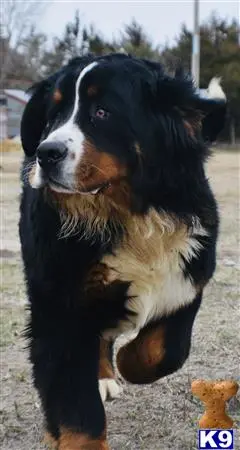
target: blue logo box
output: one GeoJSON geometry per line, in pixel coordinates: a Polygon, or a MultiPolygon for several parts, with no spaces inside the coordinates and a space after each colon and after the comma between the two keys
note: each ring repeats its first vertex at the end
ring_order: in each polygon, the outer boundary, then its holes
{"type": "Polygon", "coordinates": [[[234,450],[234,430],[232,429],[225,430],[221,429],[222,430],[204,429],[198,429],[198,450],[209,450],[213,449],[217,450],[221,450],[225,449],[230,450],[234,450]]]}

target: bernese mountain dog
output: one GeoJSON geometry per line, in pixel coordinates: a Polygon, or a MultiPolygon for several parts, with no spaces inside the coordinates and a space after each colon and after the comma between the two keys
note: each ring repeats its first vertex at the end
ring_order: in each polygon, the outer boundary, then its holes
{"type": "Polygon", "coordinates": [[[27,330],[34,381],[41,399],[49,440],[60,450],[108,450],[103,400],[119,395],[120,389],[115,379],[113,361],[113,341],[121,334],[128,334],[128,342],[117,353],[117,366],[122,376],[131,383],[150,383],[179,369],[189,355],[193,322],[200,305],[204,288],[213,274],[215,267],[218,216],[216,202],[205,174],[204,165],[209,153],[209,146],[223,126],[226,107],[225,97],[219,86],[220,98],[202,97],[190,78],[179,69],[173,74],[167,73],[161,64],[121,54],[112,54],[99,57],[88,55],[76,58],[51,76],[33,87],[22,118],[21,135],[25,157],[22,169],[22,191],[20,213],[20,235],[26,282],[31,314],[27,330]]]}

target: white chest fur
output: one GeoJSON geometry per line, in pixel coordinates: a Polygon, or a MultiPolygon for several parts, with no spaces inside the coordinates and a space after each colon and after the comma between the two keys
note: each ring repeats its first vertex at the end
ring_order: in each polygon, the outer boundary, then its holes
{"type": "Polygon", "coordinates": [[[183,271],[184,267],[182,256],[189,261],[200,250],[200,245],[194,234],[207,235],[197,220],[190,234],[185,224],[179,223],[165,214],[158,214],[155,210],[151,210],[145,218],[136,218],[132,220],[127,228],[128,232],[115,254],[105,256],[102,262],[107,265],[110,270],[108,282],[116,280],[128,281],[131,283],[128,291],[129,299],[126,307],[136,315],[129,315],[129,320],[119,323],[119,329],[112,334],[124,333],[128,331],[137,331],[152,319],[166,315],[193,301],[196,294],[196,289],[189,278],[184,277],[183,271]]]}

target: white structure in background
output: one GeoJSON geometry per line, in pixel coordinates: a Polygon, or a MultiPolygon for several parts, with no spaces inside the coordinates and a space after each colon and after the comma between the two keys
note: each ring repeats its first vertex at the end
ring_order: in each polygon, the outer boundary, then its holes
{"type": "Polygon", "coordinates": [[[0,98],[0,140],[8,138],[13,138],[20,135],[20,125],[22,114],[29,97],[23,90],[17,89],[6,89],[1,91],[0,98]]]}
{"type": "Polygon", "coordinates": [[[194,26],[192,40],[192,53],[191,70],[192,76],[195,82],[197,87],[199,87],[200,73],[200,37],[199,16],[199,0],[194,0],[193,8],[194,22],[194,26]]]}
{"type": "Polygon", "coordinates": [[[226,96],[221,86],[221,78],[219,77],[213,77],[210,81],[207,89],[199,89],[198,92],[201,98],[210,98],[214,99],[225,100],[226,102],[226,96]]]}

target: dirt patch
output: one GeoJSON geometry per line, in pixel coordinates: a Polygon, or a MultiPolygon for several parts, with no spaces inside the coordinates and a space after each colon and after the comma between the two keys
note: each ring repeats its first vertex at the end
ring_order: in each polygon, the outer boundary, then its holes
{"type": "MultiPolygon", "coordinates": [[[[240,282],[239,271],[240,267],[239,252],[239,153],[219,152],[215,151],[215,156],[210,160],[208,174],[218,199],[221,218],[221,233],[218,245],[218,265],[214,278],[206,290],[202,307],[195,323],[191,355],[183,369],[172,375],[149,386],[131,386],[124,383],[124,391],[120,399],[106,404],[109,439],[112,450],[196,450],[197,421],[203,410],[201,403],[191,395],[190,389],[191,381],[196,378],[217,379],[234,379],[240,381],[239,366],[240,350],[239,325],[239,288],[240,282]]],[[[27,315],[26,306],[26,297],[23,279],[17,228],[19,216],[18,209],[20,188],[18,171],[20,163],[20,153],[4,153],[1,163],[2,192],[1,205],[1,278],[1,400],[0,413],[1,417],[0,436],[3,450],[39,450],[45,447],[40,443],[42,438],[42,416],[38,396],[31,383],[31,372],[27,358],[26,343],[21,335],[27,315]]],[[[236,397],[230,401],[228,407],[229,413],[240,427],[240,392],[236,397]]],[[[240,449],[239,440],[234,449],[240,449]]]]}
{"type": "Polygon", "coordinates": [[[17,151],[21,152],[21,146],[20,142],[15,141],[12,139],[6,139],[3,141],[1,141],[0,146],[0,151],[3,152],[13,152],[17,151]]]}

